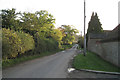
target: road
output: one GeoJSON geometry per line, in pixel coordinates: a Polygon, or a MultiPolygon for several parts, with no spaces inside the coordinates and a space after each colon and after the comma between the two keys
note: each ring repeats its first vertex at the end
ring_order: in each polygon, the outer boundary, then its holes
{"type": "Polygon", "coordinates": [[[10,68],[3,70],[3,74],[2,74],[3,76],[1,77],[6,78],[66,78],[67,76],[67,70],[68,64],[70,60],[74,55],[76,50],[77,44],[75,45],[70,49],[56,53],[56,54],[49,56],[47,56],[45,57],[32,60],[22,63],[10,68]]]}

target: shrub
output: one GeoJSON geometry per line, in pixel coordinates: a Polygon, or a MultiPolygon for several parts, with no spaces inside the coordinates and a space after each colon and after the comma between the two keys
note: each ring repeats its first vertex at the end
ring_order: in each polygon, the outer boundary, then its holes
{"type": "Polygon", "coordinates": [[[21,40],[19,36],[12,30],[7,29],[3,28],[2,31],[2,54],[3,58],[7,59],[8,58],[12,57],[16,57],[18,52],[20,52],[21,45],[20,47],[21,43],[21,40]]]}
{"type": "Polygon", "coordinates": [[[67,45],[62,45],[62,46],[64,50],[67,49],[72,48],[73,44],[69,45],[71,44],[65,44],[67,45]]]}
{"type": "Polygon", "coordinates": [[[29,34],[22,32],[16,32],[19,37],[20,37],[21,41],[21,53],[25,53],[23,52],[34,49],[35,44],[34,46],[35,43],[34,42],[33,36],[32,36],[29,34]]]}
{"type": "Polygon", "coordinates": [[[2,50],[3,54],[2,52],[3,59],[11,58],[15,57],[14,58],[19,54],[24,53],[26,51],[30,50],[34,48],[34,42],[33,37],[26,33],[22,32],[16,32],[13,30],[11,30],[3,28],[2,31],[3,35],[2,33],[2,48],[3,52],[2,50]]]}
{"type": "Polygon", "coordinates": [[[52,38],[44,38],[40,35],[42,34],[38,32],[34,35],[35,45],[35,51],[34,49],[35,53],[39,54],[46,51],[51,51],[57,49],[58,49],[58,45],[59,45],[57,41],[56,41],[52,38]]]}
{"type": "Polygon", "coordinates": [[[59,44],[58,43],[58,42],[51,38],[50,39],[46,39],[45,41],[47,46],[46,46],[48,51],[52,51],[56,49],[58,49],[59,44]]]}

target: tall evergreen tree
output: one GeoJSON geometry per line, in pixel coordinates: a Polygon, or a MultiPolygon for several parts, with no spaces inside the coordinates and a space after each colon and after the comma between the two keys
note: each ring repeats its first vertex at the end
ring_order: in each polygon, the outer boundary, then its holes
{"type": "Polygon", "coordinates": [[[95,13],[93,12],[90,20],[88,24],[88,26],[86,38],[86,42],[88,42],[88,37],[89,33],[99,33],[103,32],[103,28],[100,26],[102,25],[99,18],[98,17],[97,13],[95,13]]]}
{"type": "Polygon", "coordinates": [[[100,26],[102,25],[98,17],[97,13],[93,14],[95,13],[93,11],[91,18],[91,19],[88,24],[88,28],[87,32],[88,34],[91,33],[99,33],[103,31],[103,28],[100,26]]]}

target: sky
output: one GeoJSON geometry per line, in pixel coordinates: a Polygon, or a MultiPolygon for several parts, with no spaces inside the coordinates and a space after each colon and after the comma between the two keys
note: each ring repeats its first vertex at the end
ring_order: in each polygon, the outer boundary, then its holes
{"type": "Polygon", "coordinates": [[[118,18],[118,24],[120,24],[120,2],[119,0],[118,7],[118,15],[119,13],[118,18]]]}
{"type": "MultiPolygon", "coordinates": [[[[3,9],[8,9],[15,8],[17,12],[21,11],[22,12],[33,12],[42,10],[46,10],[53,15],[56,20],[56,24],[55,25],[56,27],[60,27],[62,25],[71,25],[75,26],[75,28],[82,32],[83,35],[84,25],[84,0],[0,0],[0,10],[3,9]]],[[[101,23],[102,23],[102,28],[105,30],[111,30],[115,28],[118,24],[118,3],[120,0],[86,0],[86,32],[88,27],[88,21],[89,23],[92,13],[93,12],[97,12],[98,15],[101,23]]]]}

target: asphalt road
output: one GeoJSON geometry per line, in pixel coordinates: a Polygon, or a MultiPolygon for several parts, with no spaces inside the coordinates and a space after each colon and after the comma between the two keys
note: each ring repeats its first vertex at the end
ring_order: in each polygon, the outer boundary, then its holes
{"type": "Polygon", "coordinates": [[[74,55],[76,50],[77,44],[73,46],[73,48],[63,51],[57,53],[53,55],[41,58],[36,59],[22,63],[10,68],[3,70],[2,77],[5,78],[66,78],[67,76],[67,70],[68,64],[70,60],[74,55]]]}

